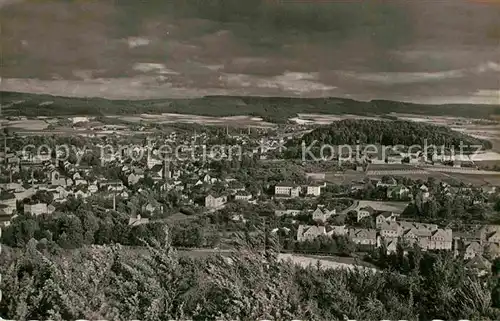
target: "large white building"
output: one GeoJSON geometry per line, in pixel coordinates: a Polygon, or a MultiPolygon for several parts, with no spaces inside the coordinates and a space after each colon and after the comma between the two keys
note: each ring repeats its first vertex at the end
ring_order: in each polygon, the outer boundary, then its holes
{"type": "Polygon", "coordinates": [[[322,186],[320,185],[309,185],[311,186],[307,186],[307,190],[306,195],[309,195],[316,196],[316,197],[321,195],[321,190],[322,186]]]}
{"type": "Polygon", "coordinates": [[[300,186],[296,186],[295,184],[283,184],[283,183],[275,186],[275,194],[276,196],[289,197],[298,197],[300,193],[301,189],[300,186]]]}

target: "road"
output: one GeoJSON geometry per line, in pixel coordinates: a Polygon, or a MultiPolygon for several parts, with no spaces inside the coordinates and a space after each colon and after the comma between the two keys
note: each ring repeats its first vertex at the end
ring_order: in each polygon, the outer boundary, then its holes
{"type": "MultiPolygon", "coordinates": [[[[305,267],[310,266],[308,265],[316,266],[320,264],[321,268],[326,269],[349,269],[351,270],[357,268],[369,271],[376,272],[376,268],[354,263],[347,263],[350,261],[356,262],[354,258],[344,258],[332,256],[316,255],[304,255],[293,253],[278,253],[278,260],[282,262],[290,261],[295,264],[305,267]]],[[[185,255],[191,257],[198,258],[205,257],[210,255],[219,254],[226,256],[229,254],[238,252],[234,249],[218,249],[196,248],[184,249],[186,248],[178,248],[177,251],[180,255],[185,255]]],[[[137,250],[145,253],[149,250],[143,247],[132,247],[137,250]]]]}

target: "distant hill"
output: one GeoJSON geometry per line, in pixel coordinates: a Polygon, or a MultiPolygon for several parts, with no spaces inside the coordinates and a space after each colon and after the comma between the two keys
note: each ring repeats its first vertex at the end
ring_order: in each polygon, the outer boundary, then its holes
{"type": "Polygon", "coordinates": [[[481,146],[486,149],[491,149],[492,145],[489,141],[477,138],[455,131],[448,127],[416,122],[404,121],[399,120],[390,122],[379,120],[348,119],[335,122],[329,125],[320,127],[301,137],[299,141],[289,143],[289,146],[298,145],[301,141],[309,145],[315,141],[321,144],[337,145],[374,144],[388,145],[392,146],[399,145],[412,146],[410,145],[424,146],[424,144],[442,146],[454,146],[458,152],[462,143],[464,147],[469,145],[481,146]]]}
{"type": "Polygon", "coordinates": [[[367,102],[341,98],[291,98],[281,97],[235,96],[208,96],[200,98],[186,99],[162,99],[133,101],[129,100],[110,100],[99,98],[79,98],[12,92],[0,92],[0,102],[3,116],[50,116],[73,115],[105,115],[151,113],[175,113],[194,114],[208,116],[224,116],[247,115],[259,116],[268,121],[279,123],[283,122],[299,113],[347,114],[372,115],[386,115],[392,113],[408,113],[435,116],[449,116],[475,118],[489,118],[496,114],[500,114],[500,105],[447,104],[443,105],[430,105],[381,100],[374,100],[367,102]]]}

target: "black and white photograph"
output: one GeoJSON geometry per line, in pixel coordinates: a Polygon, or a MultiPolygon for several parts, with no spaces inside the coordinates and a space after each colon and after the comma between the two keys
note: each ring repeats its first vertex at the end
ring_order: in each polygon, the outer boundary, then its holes
{"type": "Polygon", "coordinates": [[[500,0],[0,0],[0,320],[217,321],[367,321],[396,320],[487,321],[500,320],[500,0]]]}

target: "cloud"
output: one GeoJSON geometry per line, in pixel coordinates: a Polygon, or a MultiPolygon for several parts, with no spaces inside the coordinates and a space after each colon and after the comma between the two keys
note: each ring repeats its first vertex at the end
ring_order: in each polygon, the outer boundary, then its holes
{"type": "Polygon", "coordinates": [[[224,65],[207,65],[204,67],[212,71],[218,71],[223,69],[224,67],[224,65]]]}
{"type": "Polygon", "coordinates": [[[96,72],[104,72],[101,70],[73,70],[72,74],[76,77],[85,81],[94,78],[93,75],[96,72]]]}
{"type": "Polygon", "coordinates": [[[233,87],[249,87],[267,89],[274,89],[282,91],[286,93],[301,94],[307,94],[317,92],[334,90],[337,87],[326,85],[320,82],[313,80],[317,79],[317,73],[309,73],[285,72],[284,74],[272,77],[260,77],[243,74],[223,74],[220,79],[226,82],[233,87]]]}
{"type": "Polygon", "coordinates": [[[341,75],[351,78],[364,81],[390,85],[393,84],[406,84],[433,81],[437,81],[445,79],[460,78],[464,76],[464,70],[449,70],[451,71],[429,72],[391,72],[369,73],[341,72],[341,75]]]}
{"type": "Polygon", "coordinates": [[[145,73],[152,72],[159,74],[168,75],[178,75],[179,73],[175,71],[166,68],[166,66],[162,64],[158,63],[137,63],[133,66],[133,70],[145,73]]]}
{"type": "Polygon", "coordinates": [[[431,72],[381,72],[361,73],[349,71],[341,71],[337,73],[342,76],[363,81],[381,84],[383,85],[406,84],[432,82],[450,79],[464,78],[468,75],[476,74],[477,75],[489,72],[500,72],[500,64],[490,61],[476,65],[476,67],[451,70],[431,72]]]}
{"type": "Polygon", "coordinates": [[[0,8],[1,8],[8,5],[20,2],[23,2],[20,0],[0,0],[0,8]]]}
{"type": "Polygon", "coordinates": [[[151,41],[149,39],[141,37],[130,37],[126,39],[129,48],[133,48],[142,46],[146,46],[150,44],[151,41]]]}
{"type": "Polygon", "coordinates": [[[474,99],[475,99],[487,102],[490,104],[499,104],[500,106],[500,89],[493,90],[489,89],[479,89],[481,90],[477,90],[474,94],[474,99]]]}
{"type": "Polygon", "coordinates": [[[500,72],[500,64],[493,62],[489,61],[485,63],[479,64],[475,69],[475,71],[478,73],[491,72],[500,72]]]}
{"type": "Polygon", "coordinates": [[[481,89],[477,91],[476,91],[475,95],[478,96],[486,96],[497,97],[499,100],[500,98],[500,89],[495,90],[487,89],[481,89]]]}
{"type": "Polygon", "coordinates": [[[127,78],[101,78],[84,81],[80,80],[51,80],[29,79],[2,79],[0,90],[46,94],[75,97],[101,97],[109,99],[136,99],[159,98],[173,98],[196,97],[208,94],[206,91],[196,89],[184,88],[173,88],[171,83],[159,83],[156,77],[144,76],[138,76],[127,78]]]}

